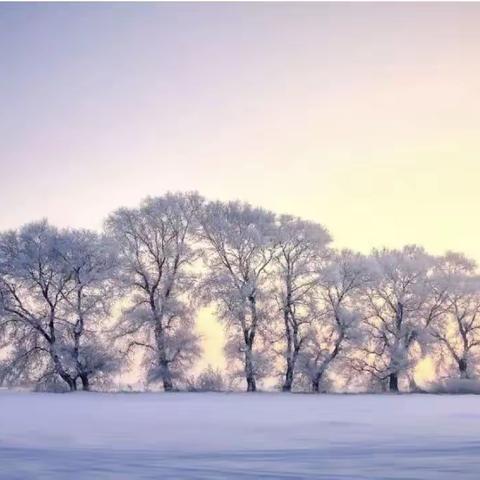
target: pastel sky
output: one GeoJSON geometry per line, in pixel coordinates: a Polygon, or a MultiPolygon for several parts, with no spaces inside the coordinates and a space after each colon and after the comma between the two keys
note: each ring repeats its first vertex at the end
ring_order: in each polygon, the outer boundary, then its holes
{"type": "Polygon", "coordinates": [[[134,205],[143,197],[173,190],[197,190],[209,198],[239,199],[322,222],[331,231],[337,245],[367,251],[372,247],[419,243],[436,254],[448,249],[461,250],[480,261],[480,155],[480,4],[212,4],[0,4],[0,230],[47,216],[54,224],[98,228],[109,211],[121,205],[134,205]]]}

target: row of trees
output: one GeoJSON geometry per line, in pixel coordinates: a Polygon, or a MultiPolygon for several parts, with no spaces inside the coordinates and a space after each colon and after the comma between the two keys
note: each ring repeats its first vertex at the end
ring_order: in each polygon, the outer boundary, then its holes
{"type": "Polygon", "coordinates": [[[135,358],[141,358],[146,380],[161,383],[166,391],[185,385],[187,373],[201,355],[200,340],[195,332],[195,318],[200,306],[213,305],[227,332],[226,352],[231,377],[244,379],[248,391],[256,391],[258,380],[277,375],[285,392],[293,389],[319,391],[335,383],[348,386],[363,381],[371,389],[396,390],[415,387],[412,374],[419,361],[427,355],[434,358],[438,374],[467,378],[475,375],[480,337],[480,283],[474,262],[457,253],[433,257],[418,246],[408,246],[401,250],[375,250],[368,257],[348,250],[338,251],[330,247],[331,237],[322,225],[237,202],[209,202],[194,192],[146,199],[138,208],[120,208],[107,218],[103,234],[82,230],[59,230],[43,220],[0,235],[0,381],[7,385],[36,383],[40,388],[99,388],[135,358]]]}

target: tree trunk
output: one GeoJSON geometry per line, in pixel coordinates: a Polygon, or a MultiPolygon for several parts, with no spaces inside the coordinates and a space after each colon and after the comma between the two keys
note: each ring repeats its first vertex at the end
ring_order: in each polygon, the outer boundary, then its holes
{"type": "Polygon", "coordinates": [[[77,389],[76,381],[71,378],[68,374],[60,374],[61,378],[66,382],[71,392],[72,391],[76,391],[77,389]]]}
{"type": "Polygon", "coordinates": [[[254,334],[245,329],[244,333],[245,347],[244,358],[244,362],[245,376],[247,384],[247,392],[256,392],[256,382],[254,365],[252,355],[253,352],[254,334]]]}
{"type": "Polygon", "coordinates": [[[312,392],[317,393],[321,392],[320,391],[320,387],[321,375],[316,375],[312,380],[311,386],[312,390],[312,392]]]}
{"type": "Polygon", "coordinates": [[[80,377],[82,384],[82,389],[85,391],[89,391],[90,389],[88,375],[86,374],[81,374],[80,377]]]}
{"type": "Polygon", "coordinates": [[[164,377],[163,382],[164,391],[169,392],[173,391],[173,382],[169,379],[165,378],[164,377]]]}
{"type": "Polygon", "coordinates": [[[294,372],[292,360],[289,358],[287,358],[287,366],[286,370],[284,383],[282,387],[282,391],[285,392],[290,392],[292,388],[293,380],[293,372],[294,372]]]}
{"type": "Polygon", "coordinates": [[[50,347],[50,352],[55,368],[56,372],[68,386],[70,391],[76,391],[77,389],[76,380],[66,372],[61,363],[60,359],[55,351],[55,345],[52,344],[50,347]]]}
{"type": "Polygon", "coordinates": [[[286,350],[286,367],[284,383],[281,390],[285,392],[290,392],[292,388],[294,378],[296,362],[298,357],[301,346],[301,342],[299,339],[298,327],[295,322],[294,318],[290,317],[291,313],[285,309],[284,313],[285,331],[287,341],[286,350]],[[292,321],[293,325],[290,325],[292,321]]]}
{"type": "Polygon", "coordinates": [[[247,376],[247,392],[255,392],[256,390],[256,382],[255,377],[251,375],[252,376],[247,376]]]}
{"type": "Polygon", "coordinates": [[[286,392],[290,392],[292,388],[294,377],[295,372],[295,368],[299,353],[300,349],[300,343],[298,340],[298,333],[294,331],[294,347],[292,352],[287,358],[287,366],[285,374],[285,378],[284,383],[282,387],[282,391],[286,392]]]}
{"type": "Polygon", "coordinates": [[[60,359],[57,352],[56,342],[55,321],[55,310],[53,306],[50,307],[49,331],[49,335],[45,336],[49,344],[49,352],[55,368],[55,371],[67,384],[71,392],[76,390],[76,379],[69,375],[67,371],[64,369],[60,359]]]}
{"type": "Polygon", "coordinates": [[[169,364],[170,363],[167,357],[167,351],[165,343],[165,336],[164,331],[161,324],[161,320],[157,318],[157,324],[155,329],[155,333],[158,353],[158,361],[160,369],[160,375],[163,385],[164,391],[168,392],[173,390],[173,383],[172,376],[169,364]]]}
{"type": "Polygon", "coordinates": [[[391,373],[389,376],[389,391],[392,392],[397,392],[399,391],[398,384],[398,374],[396,371],[395,373],[391,373]]]}
{"type": "Polygon", "coordinates": [[[247,392],[256,392],[256,381],[254,368],[252,356],[252,342],[250,342],[246,345],[245,356],[245,374],[247,385],[247,392]]]}
{"type": "Polygon", "coordinates": [[[77,285],[77,307],[78,317],[73,331],[74,335],[74,357],[76,364],[77,373],[78,377],[74,379],[75,383],[75,389],[77,389],[77,378],[80,377],[82,384],[82,390],[89,390],[88,379],[87,374],[83,372],[83,368],[82,363],[80,357],[80,340],[83,334],[84,328],[84,323],[82,307],[82,294],[83,288],[80,281],[79,277],[77,275],[76,279],[77,285]]]}
{"type": "Polygon", "coordinates": [[[62,368],[62,371],[57,371],[58,374],[62,379],[68,386],[70,391],[76,391],[77,389],[76,381],[65,372],[64,372],[62,368]]]}
{"type": "Polygon", "coordinates": [[[287,306],[284,310],[284,314],[285,334],[287,343],[286,346],[286,367],[285,378],[284,383],[282,387],[282,391],[287,392],[291,391],[293,380],[293,363],[292,359],[293,353],[293,338],[292,331],[290,326],[289,311],[287,306]]]}
{"type": "Polygon", "coordinates": [[[468,378],[468,373],[467,368],[468,370],[468,364],[466,359],[462,358],[458,360],[458,366],[461,378],[468,378]]]}
{"type": "Polygon", "coordinates": [[[244,333],[245,351],[245,373],[247,385],[247,392],[256,392],[256,384],[255,371],[253,359],[253,347],[256,334],[257,319],[256,300],[255,295],[250,295],[248,299],[252,318],[250,328],[244,328],[243,335],[244,333]]]}
{"type": "Polygon", "coordinates": [[[172,377],[169,366],[168,362],[165,360],[161,362],[162,367],[162,379],[164,391],[169,392],[173,390],[173,384],[172,377]]]}

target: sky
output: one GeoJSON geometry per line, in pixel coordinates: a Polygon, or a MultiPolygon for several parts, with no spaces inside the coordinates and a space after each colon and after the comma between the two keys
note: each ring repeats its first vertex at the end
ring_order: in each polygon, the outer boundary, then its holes
{"type": "Polygon", "coordinates": [[[480,262],[480,228],[478,219],[480,166],[480,4],[425,3],[289,4],[4,4],[0,4],[0,230],[45,217],[58,226],[100,228],[107,214],[119,206],[135,206],[143,197],[173,191],[196,190],[211,199],[237,199],[321,222],[331,233],[337,246],[368,252],[372,247],[396,247],[417,242],[433,253],[459,249],[480,262]]]}

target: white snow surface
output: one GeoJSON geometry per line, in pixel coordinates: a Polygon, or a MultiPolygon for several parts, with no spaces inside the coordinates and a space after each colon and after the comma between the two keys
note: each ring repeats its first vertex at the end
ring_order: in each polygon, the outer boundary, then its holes
{"type": "Polygon", "coordinates": [[[405,479],[438,480],[455,478],[459,480],[480,478],[480,397],[471,395],[314,395],[267,393],[250,394],[232,393],[126,393],[106,394],[94,393],[52,394],[0,391],[0,479],[17,480],[42,479],[326,479],[405,479]]]}

